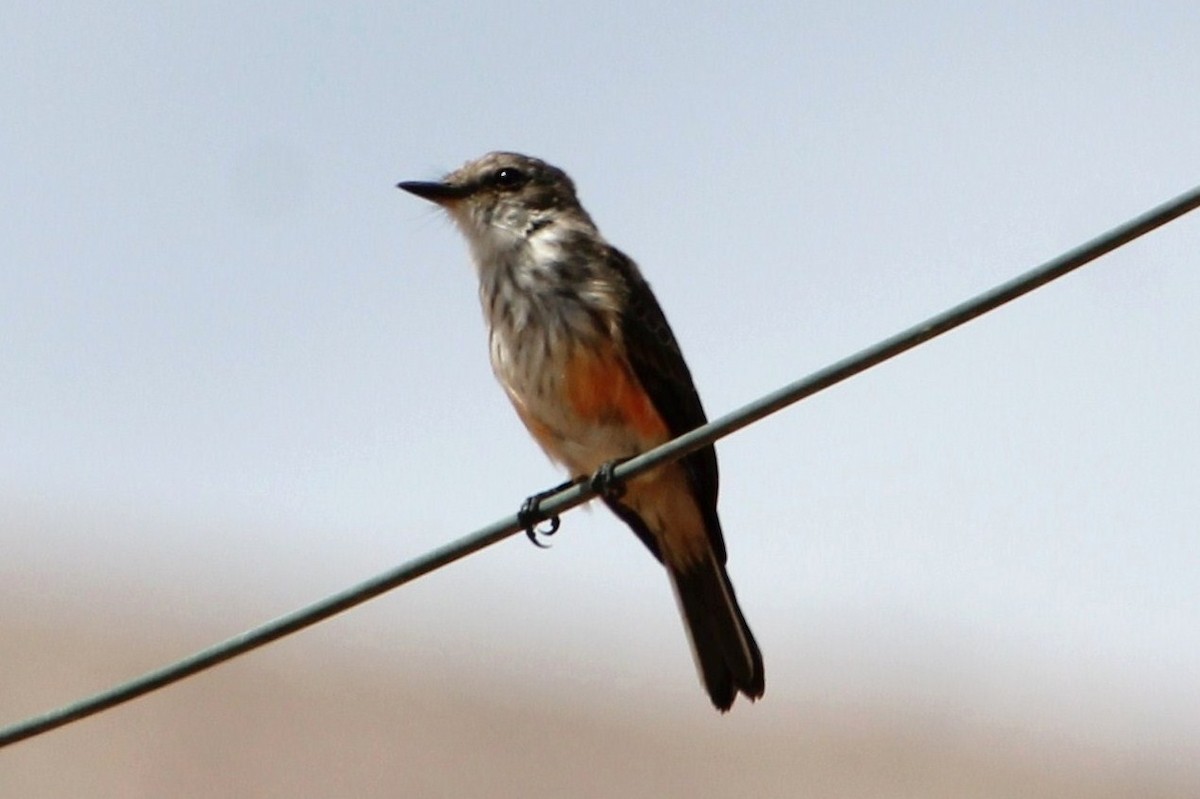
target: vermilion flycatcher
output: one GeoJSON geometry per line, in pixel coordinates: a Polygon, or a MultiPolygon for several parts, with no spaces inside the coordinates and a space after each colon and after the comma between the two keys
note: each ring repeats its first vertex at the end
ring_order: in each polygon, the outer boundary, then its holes
{"type": "MultiPolygon", "coordinates": [[[[467,240],[480,282],[480,295],[487,324],[493,370],[526,427],[551,459],[564,465],[576,479],[591,475],[605,465],[639,454],[706,423],[706,417],[687,366],[661,308],[633,261],[606,242],[579,201],[572,180],[561,170],[535,158],[498,151],[468,163],[437,182],[403,182],[399,187],[445,208],[467,240]]],[[[714,447],[709,446],[631,480],[620,495],[607,494],[603,500],[667,569],[688,631],[699,673],[716,708],[728,711],[739,691],[753,701],[764,694],[764,671],[761,653],[740,609],[725,568],[726,551],[717,511],[718,469],[714,447]]]]}

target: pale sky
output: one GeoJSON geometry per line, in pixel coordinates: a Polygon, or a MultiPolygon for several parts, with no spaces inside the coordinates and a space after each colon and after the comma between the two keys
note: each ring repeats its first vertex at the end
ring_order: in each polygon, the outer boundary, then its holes
{"type": "MultiPolygon", "coordinates": [[[[1046,260],[1200,182],[1200,4],[1178,1],[1121,10],[1089,3],[698,5],[687,13],[652,4],[515,4],[271,5],[7,4],[0,27],[0,154],[0,366],[0,578],[35,583],[83,607],[108,594],[171,595],[170,611],[223,624],[221,607],[241,607],[230,635],[515,511],[524,496],[562,479],[527,437],[490,375],[473,275],[459,234],[429,206],[393,188],[398,179],[431,179],[493,148],[526,151],[567,169],[604,234],[639,262],[674,325],[710,415],[719,415],[1046,260]]],[[[723,441],[718,448],[731,575],[767,660],[767,700],[747,713],[788,713],[807,698],[877,685],[926,703],[1103,739],[1200,740],[1200,484],[1200,270],[1200,215],[1170,225],[1034,295],[723,441]]],[[[414,627],[493,657],[501,670],[546,672],[632,697],[662,691],[708,718],[665,578],[626,528],[599,508],[570,514],[548,553],[515,538],[377,602],[370,628],[397,653],[414,627]]]]}

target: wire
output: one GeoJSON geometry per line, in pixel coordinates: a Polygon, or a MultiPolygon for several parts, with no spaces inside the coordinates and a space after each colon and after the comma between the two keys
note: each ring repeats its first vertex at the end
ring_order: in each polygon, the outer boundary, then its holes
{"type": "MultiPolygon", "coordinates": [[[[921,344],[1056,279],[1200,206],[1199,186],[1071,250],[992,289],[761,398],[654,449],[619,464],[610,474],[614,485],[712,443],[775,412],[921,344]]],[[[597,492],[586,482],[557,491],[541,501],[532,517],[511,515],[347,589],[230,638],[166,666],[60,708],[0,729],[0,748],[46,732],[136,698],[311,626],[524,530],[531,521],[543,521],[592,499],[597,492]]]]}

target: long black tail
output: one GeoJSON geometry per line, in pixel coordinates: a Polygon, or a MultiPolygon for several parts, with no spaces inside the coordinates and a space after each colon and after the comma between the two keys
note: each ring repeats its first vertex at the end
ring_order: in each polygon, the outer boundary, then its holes
{"type": "Polygon", "coordinates": [[[734,590],[725,569],[710,551],[704,558],[685,567],[673,565],[668,557],[665,562],[688,633],[699,672],[714,705],[723,712],[730,708],[739,691],[752,701],[761,698],[765,689],[764,667],[761,652],[738,604],[734,590]]]}

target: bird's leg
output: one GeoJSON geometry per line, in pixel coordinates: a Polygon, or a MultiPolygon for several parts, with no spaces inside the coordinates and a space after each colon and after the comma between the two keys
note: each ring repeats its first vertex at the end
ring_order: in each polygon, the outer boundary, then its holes
{"type": "Polygon", "coordinates": [[[618,458],[606,462],[599,467],[589,480],[590,487],[602,498],[613,501],[618,500],[624,493],[624,485],[614,477],[614,469],[629,458],[618,458]]]}
{"type": "Polygon", "coordinates": [[[560,520],[557,514],[546,517],[540,509],[540,502],[578,483],[578,480],[569,480],[550,489],[539,492],[526,498],[523,502],[517,514],[518,523],[522,526],[527,536],[532,543],[540,548],[549,548],[538,540],[538,536],[551,536],[560,528],[560,520]],[[549,521],[549,526],[545,529],[538,529],[537,524],[544,520],[549,521]]]}

